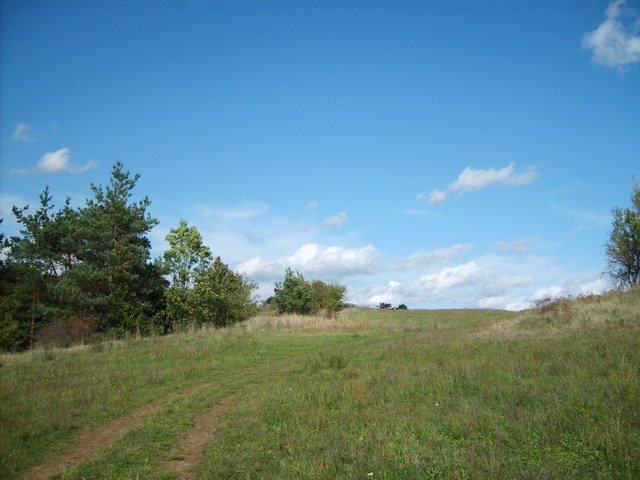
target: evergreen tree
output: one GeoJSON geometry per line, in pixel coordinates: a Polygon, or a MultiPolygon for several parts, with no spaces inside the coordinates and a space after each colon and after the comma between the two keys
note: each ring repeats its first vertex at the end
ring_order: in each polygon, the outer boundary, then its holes
{"type": "Polygon", "coordinates": [[[150,256],[150,243],[146,235],[158,222],[146,213],[151,201],[146,197],[137,202],[131,202],[132,192],[139,177],[124,170],[122,163],[118,162],[112,168],[110,183],[106,187],[90,185],[95,198],[87,200],[85,206],[79,210],[75,228],[75,236],[80,240],[76,254],[78,262],[69,272],[60,288],[72,304],[72,308],[78,314],[96,319],[101,330],[119,332],[146,332],[152,330],[157,320],[157,315],[163,308],[163,290],[165,283],[157,266],[149,262],[150,256]]]}
{"type": "Polygon", "coordinates": [[[61,314],[65,306],[56,292],[57,284],[71,262],[69,255],[69,229],[75,218],[67,200],[63,209],[55,213],[49,188],[47,186],[40,195],[40,207],[32,213],[28,213],[29,206],[12,208],[17,221],[21,225],[20,236],[14,236],[7,243],[8,248],[6,264],[3,269],[4,284],[2,288],[3,332],[11,332],[9,341],[15,346],[31,344],[37,329],[49,319],[61,314]]]}

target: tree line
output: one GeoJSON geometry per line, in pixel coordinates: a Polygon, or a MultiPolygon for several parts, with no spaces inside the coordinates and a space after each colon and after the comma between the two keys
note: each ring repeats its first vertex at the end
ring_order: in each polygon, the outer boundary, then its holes
{"type": "MultiPolygon", "coordinates": [[[[36,342],[54,341],[58,344],[70,344],[90,336],[123,336],[129,334],[164,334],[188,325],[210,324],[224,326],[246,319],[257,311],[257,301],[254,297],[256,285],[244,276],[233,271],[203,243],[200,233],[183,219],[166,237],[169,247],[160,258],[152,259],[148,234],[158,222],[147,213],[151,201],[146,197],[134,202],[133,191],[140,175],[127,172],[119,161],[113,167],[107,185],[91,185],[92,197],[76,209],[67,198],[61,208],[56,209],[48,186],[41,192],[37,208],[13,207],[13,213],[20,227],[20,234],[6,239],[0,234],[4,255],[0,263],[0,350],[13,351],[29,348],[36,342]]],[[[330,293],[334,287],[320,282],[315,288],[327,287],[318,306],[334,312],[343,301],[330,293]]]]}

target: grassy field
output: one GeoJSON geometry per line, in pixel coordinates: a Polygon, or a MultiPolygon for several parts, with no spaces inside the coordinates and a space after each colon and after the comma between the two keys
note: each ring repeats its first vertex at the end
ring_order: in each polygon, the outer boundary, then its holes
{"type": "Polygon", "coordinates": [[[239,478],[365,479],[470,478],[548,479],[555,478],[640,478],[640,291],[554,303],[522,314],[482,310],[419,311],[349,310],[335,318],[262,316],[228,329],[194,331],[172,336],[109,342],[60,350],[42,350],[1,357],[0,478],[239,478]]]}

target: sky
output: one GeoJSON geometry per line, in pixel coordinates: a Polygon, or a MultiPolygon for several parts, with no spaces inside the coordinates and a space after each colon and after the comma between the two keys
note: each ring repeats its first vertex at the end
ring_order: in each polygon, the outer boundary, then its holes
{"type": "Polygon", "coordinates": [[[90,184],[107,184],[112,165],[119,160],[130,171],[141,175],[135,194],[151,198],[150,214],[160,221],[150,235],[154,258],[168,248],[163,238],[183,218],[198,229],[214,254],[258,284],[257,296],[266,299],[289,266],[306,277],[347,285],[349,303],[374,306],[384,302],[416,308],[526,308],[540,298],[606,292],[604,247],[611,227],[611,208],[629,206],[633,177],[640,175],[640,0],[519,1],[291,0],[239,1],[189,0],[67,1],[5,0],[1,1],[0,118],[0,212],[3,234],[12,235],[19,231],[10,207],[36,204],[39,192],[48,184],[59,207],[67,196],[79,207],[91,195],[90,184]]]}

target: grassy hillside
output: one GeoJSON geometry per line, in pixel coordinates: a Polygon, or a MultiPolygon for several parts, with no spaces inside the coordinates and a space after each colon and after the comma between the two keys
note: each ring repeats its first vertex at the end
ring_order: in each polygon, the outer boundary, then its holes
{"type": "Polygon", "coordinates": [[[392,311],[353,309],[332,320],[314,317],[258,317],[232,328],[197,332],[3,356],[0,377],[2,392],[0,415],[0,477],[5,478],[209,478],[524,478],[640,478],[640,291],[548,304],[536,311],[515,314],[499,311],[392,311]]]}

